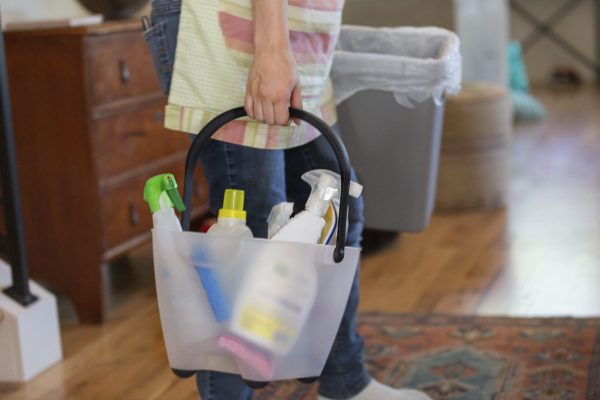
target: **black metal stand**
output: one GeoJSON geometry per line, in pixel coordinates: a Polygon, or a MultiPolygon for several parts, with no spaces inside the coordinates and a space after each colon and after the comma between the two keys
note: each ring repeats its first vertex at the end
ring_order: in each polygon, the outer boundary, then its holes
{"type": "Polygon", "coordinates": [[[5,209],[7,232],[7,241],[8,257],[12,266],[12,286],[4,290],[7,295],[24,306],[31,304],[38,299],[31,294],[29,286],[29,276],[25,248],[22,215],[16,158],[12,121],[4,44],[4,38],[3,33],[0,37],[0,167],[2,187],[2,205],[5,209]]]}
{"type": "Polygon", "coordinates": [[[596,30],[596,60],[591,59],[568,41],[565,38],[555,31],[555,27],[578,6],[584,1],[582,0],[568,0],[554,13],[547,20],[543,21],[537,17],[516,0],[510,0],[511,9],[535,28],[534,32],[525,38],[522,42],[524,52],[530,50],[541,38],[546,37],[582,64],[591,70],[595,73],[598,81],[600,84],[600,0],[594,0],[594,14],[596,30]]]}
{"type": "Polygon", "coordinates": [[[598,63],[596,77],[597,75],[597,82],[600,83],[600,0],[594,0],[594,9],[595,21],[596,21],[595,25],[596,29],[595,28],[596,35],[595,33],[595,38],[596,58],[598,63]]]}

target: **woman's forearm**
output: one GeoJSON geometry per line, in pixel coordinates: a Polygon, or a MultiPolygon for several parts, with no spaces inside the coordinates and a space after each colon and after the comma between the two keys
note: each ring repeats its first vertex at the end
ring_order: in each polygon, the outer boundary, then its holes
{"type": "Polygon", "coordinates": [[[286,125],[289,121],[289,107],[302,108],[301,88],[295,62],[291,52],[287,20],[287,0],[252,0],[253,10],[253,21],[254,58],[249,70],[244,106],[249,116],[261,122],[265,122],[271,125],[286,125]]]}
{"type": "Polygon", "coordinates": [[[254,31],[254,39],[255,53],[289,51],[289,36],[287,22],[287,0],[252,0],[253,9],[254,31]]]}

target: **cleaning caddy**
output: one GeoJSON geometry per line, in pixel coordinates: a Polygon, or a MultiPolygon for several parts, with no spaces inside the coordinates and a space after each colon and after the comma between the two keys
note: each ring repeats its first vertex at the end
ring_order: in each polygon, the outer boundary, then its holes
{"type": "MultiPolygon", "coordinates": [[[[162,328],[170,366],[174,369],[187,371],[208,370],[239,374],[247,381],[258,382],[319,377],[330,352],[343,315],[360,256],[360,249],[345,247],[350,185],[350,165],[347,153],[341,141],[322,120],[304,111],[290,109],[291,116],[301,119],[318,129],[331,145],[336,155],[341,173],[341,185],[339,189],[339,213],[335,246],[253,238],[248,235],[218,235],[189,232],[192,179],[200,154],[215,132],[230,121],[247,116],[242,107],[221,114],[206,125],[192,143],[186,163],[183,202],[179,196],[173,175],[163,175],[149,179],[144,195],[154,215],[153,244],[156,285],[162,328]],[[181,225],[175,215],[175,208],[183,212],[181,225]]],[[[242,199],[236,202],[234,214],[245,217],[243,210],[243,193],[230,193],[242,199]]]]}

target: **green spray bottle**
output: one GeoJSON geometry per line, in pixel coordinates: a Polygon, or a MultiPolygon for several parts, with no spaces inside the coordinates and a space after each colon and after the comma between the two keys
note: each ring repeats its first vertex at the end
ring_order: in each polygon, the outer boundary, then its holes
{"type": "Polygon", "coordinates": [[[180,196],[175,178],[172,174],[162,174],[151,178],[147,180],[144,190],[144,199],[148,204],[153,215],[153,224],[154,228],[167,229],[179,231],[182,230],[180,222],[175,213],[175,209],[182,212],[186,208],[180,196]]]}

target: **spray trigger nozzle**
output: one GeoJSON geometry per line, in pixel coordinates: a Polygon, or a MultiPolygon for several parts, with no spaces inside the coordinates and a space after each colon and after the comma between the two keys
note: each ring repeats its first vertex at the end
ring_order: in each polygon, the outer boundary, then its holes
{"type": "Polygon", "coordinates": [[[178,211],[185,211],[186,207],[181,198],[178,189],[177,184],[173,176],[169,174],[170,175],[166,175],[164,180],[165,188],[164,188],[166,192],[174,206],[178,211]]]}
{"type": "Polygon", "coordinates": [[[325,190],[323,197],[323,200],[327,201],[331,201],[334,196],[338,191],[336,188],[328,187],[325,190]]]}
{"type": "Polygon", "coordinates": [[[186,209],[185,205],[182,200],[177,189],[169,189],[168,191],[167,189],[167,194],[172,202],[173,202],[174,207],[179,211],[185,211],[186,209]]]}
{"type": "Polygon", "coordinates": [[[144,191],[144,200],[149,204],[152,214],[162,209],[175,207],[179,211],[184,211],[186,208],[180,196],[175,178],[172,174],[162,174],[151,178],[147,181],[144,191]]]}

